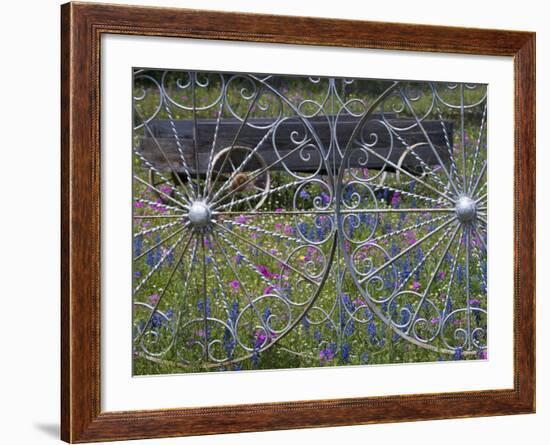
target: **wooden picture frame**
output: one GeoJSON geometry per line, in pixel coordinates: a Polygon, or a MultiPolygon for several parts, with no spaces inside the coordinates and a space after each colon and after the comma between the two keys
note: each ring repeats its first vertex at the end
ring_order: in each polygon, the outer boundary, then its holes
{"type": "Polygon", "coordinates": [[[61,142],[62,148],[61,177],[61,270],[61,438],[70,443],[299,428],[529,413],[535,412],[535,33],[525,32],[311,18],[83,3],[66,3],[61,7],[61,82],[61,142]],[[100,78],[101,38],[102,34],[116,34],[259,42],[485,55],[509,56],[514,58],[515,136],[514,251],[514,389],[305,401],[122,412],[102,412],[100,400],[100,304],[100,182],[100,78]]]}

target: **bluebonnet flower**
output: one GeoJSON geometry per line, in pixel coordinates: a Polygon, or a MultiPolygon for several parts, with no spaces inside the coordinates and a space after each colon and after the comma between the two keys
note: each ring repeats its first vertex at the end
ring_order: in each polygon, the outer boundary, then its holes
{"type": "Polygon", "coordinates": [[[462,358],[462,349],[461,347],[457,347],[455,351],[453,357],[454,360],[461,360],[462,358]]]}
{"type": "Polygon", "coordinates": [[[314,339],[319,343],[321,341],[322,337],[321,333],[319,329],[315,329],[314,334],[314,339]]]}
{"type": "Polygon", "coordinates": [[[344,308],[340,308],[339,313],[339,317],[340,325],[342,329],[345,327],[346,321],[345,312],[344,308]]]}
{"type": "Polygon", "coordinates": [[[199,299],[197,303],[197,305],[199,312],[204,313],[206,313],[206,315],[208,318],[211,314],[210,302],[210,298],[206,298],[206,307],[203,299],[199,299]]]}
{"type": "Polygon", "coordinates": [[[394,192],[391,199],[391,205],[395,208],[399,208],[400,199],[399,192],[394,192]]]}
{"type": "Polygon", "coordinates": [[[394,257],[396,256],[398,252],[398,248],[396,243],[394,242],[396,241],[392,241],[391,248],[391,256],[394,257]]]}
{"type": "Polygon", "coordinates": [[[142,246],[143,242],[142,235],[138,235],[134,240],[134,256],[137,257],[142,254],[142,246]]]}
{"type": "Polygon", "coordinates": [[[327,206],[330,202],[330,197],[327,193],[323,192],[321,193],[321,197],[323,205],[327,206]]]}
{"type": "MultiPolygon", "coordinates": [[[[161,250],[158,246],[155,250],[155,262],[158,263],[161,259],[161,250]]],[[[160,235],[161,234],[157,233],[155,239],[155,244],[161,243],[160,242],[161,240],[160,235]]]]}
{"type": "Polygon", "coordinates": [[[361,364],[367,364],[369,361],[369,356],[368,352],[365,352],[361,354],[360,360],[361,364]]]}
{"type": "Polygon", "coordinates": [[[235,300],[232,304],[229,314],[229,318],[233,326],[234,325],[235,325],[239,312],[239,305],[238,301],[235,300]]]}
{"type": "Polygon", "coordinates": [[[348,229],[349,237],[352,238],[354,237],[355,229],[355,225],[353,220],[350,216],[350,218],[348,218],[348,229]]]}
{"type": "Polygon", "coordinates": [[[255,349],[259,349],[266,343],[268,339],[266,334],[264,330],[260,329],[257,329],[254,335],[254,347],[255,349]]]}
{"type": "Polygon", "coordinates": [[[390,313],[390,317],[393,318],[396,316],[397,312],[397,301],[394,299],[393,299],[390,304],[390,308],[389,309],[390,313]]]}
{"type": "Polygon", "coordinates": [[[344,363],[349,363],[350,346],[348,342],[346,342],[342,345],[341,352],[341,358],[344,363]]]}
{"type": "Polygon", "coordinates": [[[256,367],[259,365],[260,357],[258,351],[255,349],[253,352],[251,359],[253,366],[256,367]]]}
{"type": "Polygon", "coordinates": [[[167,256],[167,261],[169,265],[172,265],[174,261],[174,251],[172,250],[170,250],[167,256]]]}
{"type": "Polygon", "coordinates": [[[155,312],[152,317],[151,320],[151,325],[153,328],[157,328],[161,326],[163,321],[162,316],[157,312],[155,312]]]}
{"type": "Polygon", "coordinates": [[[331,361],[335,358],[336,345],[335,343],[330,343],[326,348],[321,350],[319,354],[319,358],[322,365],[323,364],[331,361]]]}
{"type": "Polygon", "coordinates": [[[155,263],[155,255],[154,250],[151,250],[147,253],[146,258],[146,263],[150,268],[154,267],[155,263]]]}
{"type": "Polygon", "coordinates": [[[232,357],[233,353],[236,343],[229,329],[225,327],[224,332],[224,338],[223,342],[224,348],[229,359],[233,358],[232,357]]]}
{"type": "Polygon", "coordinates": [[[306,199],[310,198],[310,194],[306,191],[308,190],[302,189],[299,194],[300,197],[304,199],[306,199]]]}
{"type": "Polygon", "coordinates": [[[325,237],[325,230],[323,226],[321,226],[317,228],[317,239],[319,240],[323,240],[325,237]]]}
{"type": "Polygon", "coordinates": [[[403,264],[401,276],[402,276],[402,280],[404,280],[409,276],[410,272],[410,256],[408,255],[406,255],[403,264]]]}
{"type": "Polygon", "coordinates": [[[349,336],[353,335],[355,327],[355,324],[353,319],[351,319],[347,324],[344,330],[344,335],[349,336]]]}
{"type": "Polygon", "coordinates": [[[370,320],[367,325],[367,333],[369,337],[370,341],[373,345],[377,343],[377,327],[374,321],[370,320]]]}

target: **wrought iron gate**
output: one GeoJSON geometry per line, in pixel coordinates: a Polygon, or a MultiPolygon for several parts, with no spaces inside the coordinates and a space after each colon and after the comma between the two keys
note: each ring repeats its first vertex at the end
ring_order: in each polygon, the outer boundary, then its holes
{"type": "Polygon", "coordinates": [[[270,353],[272,362],[264,367],[277,367],[277,353],[318,364],[369,363],[369,348],[394,342],[453,356],[484,357],[486,347],[487,243],[487,86],[404,81],[153,70],[134,71],[134,278],[134,352],[137,357],[187,370],[236,369],[244,362],[256,363],[270,353]]]}

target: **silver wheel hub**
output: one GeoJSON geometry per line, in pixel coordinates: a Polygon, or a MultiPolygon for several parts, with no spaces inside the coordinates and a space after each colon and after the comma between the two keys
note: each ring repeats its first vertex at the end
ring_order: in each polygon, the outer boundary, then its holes
{"type": "Polygon", "coordinates": [[[211,217],[211,211],[209,205],[202,201],[196,201],[192,203],[189,209],[188,218],[192,225],[196,227],[204,227],[210,223],[211,217]]]}
{"type": "Polygon", "coordinates": [[[461,197],[456,203],[455,209],[458,220],[463,223],[467,223],[472,221],[475,218],[477,210],[475,201],[469,197],[461,197]]]}

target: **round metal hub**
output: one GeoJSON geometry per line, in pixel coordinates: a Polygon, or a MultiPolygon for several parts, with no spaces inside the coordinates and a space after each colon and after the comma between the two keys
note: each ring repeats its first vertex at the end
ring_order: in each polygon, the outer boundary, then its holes
{"type": "Polygon", "coordinates": [[[192,225],[196,227],[203,227],[209,224],[211,217],[211,211],[209,207],[205,202],[201,201],[194,201],[189,209],[188,218],[192,225]]]}
{"type": "Polygon", "coordinates": [[[455,209],[457,217],[461,223],[466,223],[471,221],[475,218],[477,209],[476,208],[476,204],[474,200],[468,197],[461,197],[456,203],[455,209]]]}

